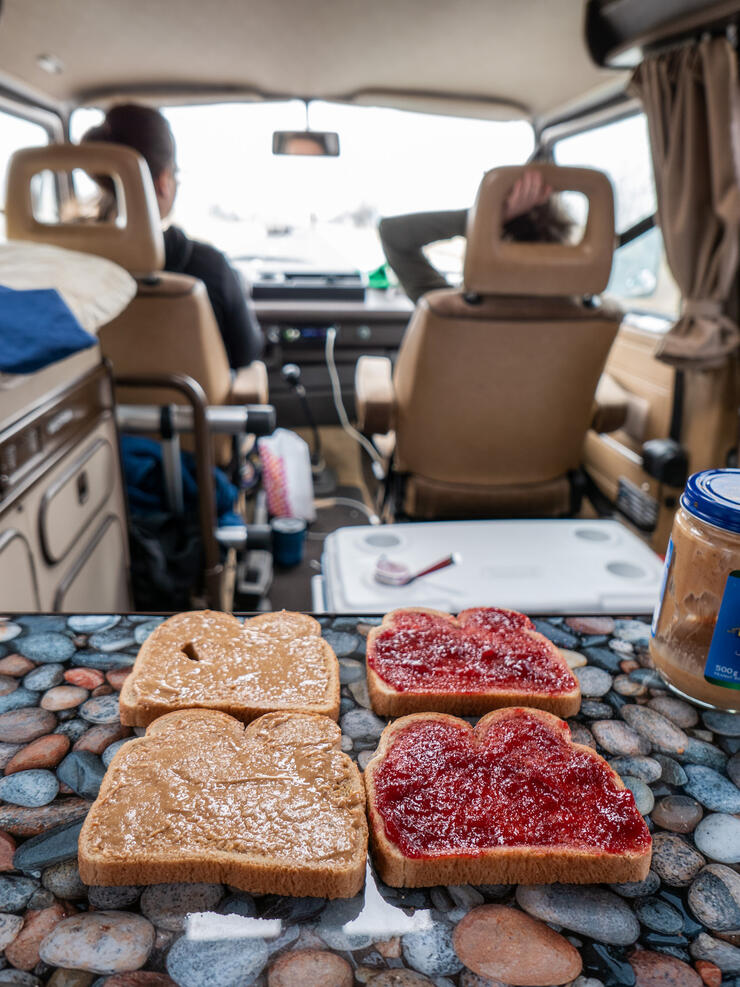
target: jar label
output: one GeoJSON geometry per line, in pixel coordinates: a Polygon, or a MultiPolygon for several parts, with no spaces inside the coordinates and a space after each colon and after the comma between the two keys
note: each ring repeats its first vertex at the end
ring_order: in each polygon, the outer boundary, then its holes
{"type": "Polygon", "coordinates": [[[715,685],[740,690],[740,571],[733,571],[728,575],[705,667],[704,676],[707,681],[715,685]]]}
{"type": "Polygon", "coordinates": [[[661,583],[653,616],[651,628],[651,636],[655,637],[660,612],[667,583],[674,550],[673,540],[671,536],[666,551],[661,583]]]}

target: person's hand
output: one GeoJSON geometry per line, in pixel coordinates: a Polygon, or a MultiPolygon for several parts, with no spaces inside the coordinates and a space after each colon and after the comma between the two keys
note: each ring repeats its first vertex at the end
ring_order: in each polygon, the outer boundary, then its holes
{"type": "Polygon", "coordinates": [[[547,184],[539,171],[533,169],[525,171],[513,186],[504,203],[503,221],[507,222],[527,212],[536,206],[546,203],[552,194],[552,187],[547,184]]]}

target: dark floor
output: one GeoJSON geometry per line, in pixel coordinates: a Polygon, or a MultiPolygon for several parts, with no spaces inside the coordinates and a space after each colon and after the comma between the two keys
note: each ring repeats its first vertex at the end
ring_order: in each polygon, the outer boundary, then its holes
{"type": "MultiPolygon", "coordinates": [[[[344,505],[317,509],[317,520],[311,524],[307,535],[303,560],[298,566],[287,568],[276,568],[273,583],[268,595],[270,610],[285,609],[299,611],[312,610],[312,602],[310,581],[320,570],[320,563],[325,537],[339,527],[368,524],[368,518],[363,512],[344,505]]],[[[362,500],[362,494],[358,488],[346,486],[337,488],[336,496],[362,500]]]]}

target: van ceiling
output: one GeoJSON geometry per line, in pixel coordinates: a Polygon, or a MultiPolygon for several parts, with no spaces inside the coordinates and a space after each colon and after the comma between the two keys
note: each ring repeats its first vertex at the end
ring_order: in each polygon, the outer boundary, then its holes
{"type": "Polygon", "coordinates": [[[612,91],[623,84],[625,75],[596,68],[589,59],[583,37],[583,3],[579,0],[101,0],[5,0],[0,17],[0,72],[9,80],[56,101],[75,104],[113,93],[227,93],[252,92],[308,98],[351,98],[376,92],[387,103],[408,105],[415,100],[402,97],[431,96],[428,109],[441,109],[446,97],[453,113],[467,105],[471,112],[489,116],[544,116],[602,90],[612,91]],[[41,68],[37,59],[43,55],[58,58],[63,70],[54,75],[41,68]]]}

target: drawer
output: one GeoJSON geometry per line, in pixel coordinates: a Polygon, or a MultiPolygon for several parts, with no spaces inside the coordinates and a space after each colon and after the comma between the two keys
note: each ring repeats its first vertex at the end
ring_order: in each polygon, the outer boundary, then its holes
{"type": "Polygon", "coordinates": [[[117,465],[111,446],[105,439],[97,438],[72,460],[44,493],[40,508],[39,527],[44,554],[50,563],[56,563],[63,559],[85,529],[101,510],[111,495],[114,487],[117,465]]]}

